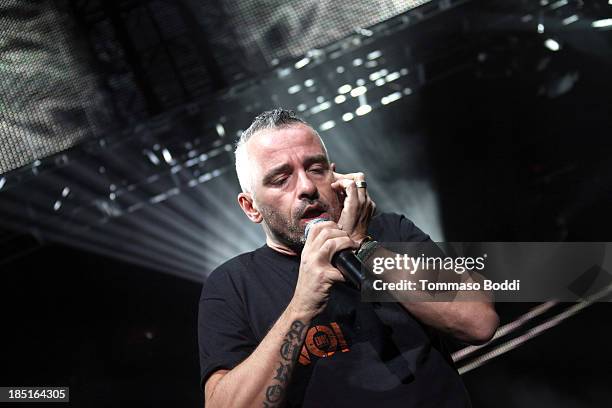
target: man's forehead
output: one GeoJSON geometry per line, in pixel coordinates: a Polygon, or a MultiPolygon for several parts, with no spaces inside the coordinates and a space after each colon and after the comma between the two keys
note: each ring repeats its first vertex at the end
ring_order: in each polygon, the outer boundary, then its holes
{"type": "Polygon", "coordinates": [[[325,154],[323,147],[319,138],[310,127],[302,124],[298,124],[278,129],[268,129],[255,133],[247,143],[250,155],[254,159],[260,164],[265,164],[266,167],[274,162],[283,161],[286,156],[297,151],[305,153],[309,155],[320,154],[325,154]]]}

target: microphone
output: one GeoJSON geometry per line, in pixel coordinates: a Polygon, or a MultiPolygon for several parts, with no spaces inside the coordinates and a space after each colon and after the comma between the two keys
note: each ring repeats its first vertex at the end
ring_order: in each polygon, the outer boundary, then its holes
{"type": "MultiPolygon", "coordinates": [[[[366,278],[362,270],[362,263],[354,254],[351,249],[344,249],[334,254],[332,258],[331,264],[341,272],[349,285],[359,290],[361,289],[361,284],[366,278]]],[[[307,223],[304,235],[304,240],[306,240],[310,231],[311,227],[320,222],[329,221],[327,218],[315,218],[307,223]]]]}

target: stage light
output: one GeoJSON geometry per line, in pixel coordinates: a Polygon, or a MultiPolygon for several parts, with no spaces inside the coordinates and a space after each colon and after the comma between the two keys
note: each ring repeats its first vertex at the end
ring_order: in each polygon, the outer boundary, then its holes
{"type": "Polygon", "coordinates": [[[593,21],[591,25],[592,25],[593,28],[604,28],[612,26],[612,18],[608,18],[610,19],[605,19],[593,21]]]}
{"type": "Polygon", "coordinates": [[[579,20],[579,18],[578,16],[574,14],[562,20],[562,24],[564,25],[568,25],[573,23],[579,20]]]}
{"type": "Polygon", "coordinates": [[[389,74],[385,77],[386,82],[391,82],[397,79],[401,76],[399,72],[396,71],[389,74]]]}
{"type": "Polygon", "coordinates": [[[545,29],[543,24],[541,23],[539,23],[537,27],[537,32],[540,34],[544,33],[545,29]]]}
{"type": "Polygon", "coordinates": [[[310,63],[310,59],[307,57],[301,59],[295,63],[295,68],[298,69],[302,68],[308,64],[310,63]]]}
{"type": "Polygon", "coordinates": [[[341,94],[345,94],[351,91],[352,87],[351,85],[347,84],[343,85],[338,88],[338,93],[341,94]]]}
{"type": "Polygon", "coordinates": [[[402,96],[401,92],[395,92],[393,93],[388,95],[381,98],[381,104],[386,105],[395,101],[399,100],[402,96]]]}
{"type": "Polygon", "coordinates": [[[372,111],[372,107],[370,105],[366,104],[360,106],[355,110],[356,115],[361,116],[365,115],[370,112],[372,111]]]}
{"type": "Polygon", "coordinates": [[[364,86],[358,86],[358,87],[351,90],[350,95],[353,97],[357,97],[366,93],[367,92],[367,88],[364,86]]]}
{"type": "Polygon", "coordinates": [[[349,112],[342,114],[342,120],[346,122],[347,122],[353,119],[354,117],[353,113],[349,112]]]}
{"type": "Polygon", "coordinates": [[[376,86],[381,86],[385,84],[386,82],[384,78],[380,78],[376,80],[375,83],[376,86]]]}
{"type": "Polygon", "coordinates": [[[220,123],[217,123],[215,127],[218,135],[220,136],[218,137],[224,137],[226,133],[225,130],[224,126],[220,123]]]}
{"type": "Polygon", "coordinates": [[[297,85],[290,86],[287,91],[288,91],[288,94],[294,94],[300,91],[301,90],[301,86],[299,84],[295,84],[297,85]]]}
{"type": "Polygon", "coordinates": [[[162,151],[162,155],[167,164],[173,164],[174,162],[174,160],[170,152],[167,148],[164,148],[162,151]]]}
{"type": "Polygon", "coordinates": [[[312,79],[308,79],[304,81],[304,86],[307,87],[311,87],[313,86],[315,81],[312,79]]]}
{"type": "Polygon", "coordinates": [[[382,53],[380,50],[376,50],[371,52],[367,55],[367,59],[372,60],[379,58],[381,55],[382,57],[382,53]]]}
{"type": "Polygon", "coordinates": [[[319,104],[310,109],[310,113],[314,115],[320,112],[328,109],[332,106],[331,102],[327,101],[324,102],[319,104]]]}
{"type": "Polygon", "coordinates": [[[381,70],[371,73],[369,76],[370,81],[375,81],[387,75],[388,74],[388,70],[386,69],[381,69],[381,70]]]}
{"type": "Polygon", "coordinates": [[[343,95],[337,95],[334,99],[334,100],[336,104],[340,104],[346,101],[346,97],[343,95]]]}
{"type": "Polygon", "coordinates": [[[358,58],[354,59],[352,63],[355,67],[359,66],[363,64],[363,60],[361,58],[358,58]]]}
{"type": "Polygon", "coordinates": [[[157,166],[158,165],[160,164],[160,160],[159,159],[151,150],[145,149],[143,152],[153,164],[157,166]]]}
{"type": "Polygon", "coordinates": [[[3,176],[1,176],[0,179],[0,191],[3,188],[6,183],[6,178],[3,176]]]}
{"type": "Polygon", "coordinates": [[[551,4],[550,8],[552,9],[556,9],[566,5],[568,4],[568,0],[560,0],[556,2],[552,4],[551,4]]]}
{"type": "Polygon", "coordinates": [[[325,131],[330,129],[334,127],[335,125],[335,121],[331,120],[327,121],[322,124],[321,123],[320,129],[321,131],[325,131]]]}
{"type": "Polygon", "coordinates": [[[550,38],[546,40],[544,44],[548,49],[554,52],[559,51],[561,47],[560,48],[560,44],[555,40],[550,38]]]}

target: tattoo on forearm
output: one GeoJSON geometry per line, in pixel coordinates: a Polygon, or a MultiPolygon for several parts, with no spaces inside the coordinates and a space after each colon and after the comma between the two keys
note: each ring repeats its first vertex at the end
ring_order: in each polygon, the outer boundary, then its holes
{"type": "Polygon", "coordinates": [[[302,322],[296,319],[292,324],[284,339],[279,351],[280,352],[281,360],[277,369],[276,374],[273,378],[273,382],[266,390],[266,398],[263,404],[264,408],[278,407],[283,400],[292,370],[298,357],[300,348],[304,339],[306,325],[302,322]]]}

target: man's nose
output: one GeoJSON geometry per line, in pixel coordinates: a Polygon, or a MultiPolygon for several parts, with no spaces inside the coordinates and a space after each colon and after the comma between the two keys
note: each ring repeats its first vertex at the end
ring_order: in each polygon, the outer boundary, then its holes
{"type": "Polygon", "coordinates": [[[318,197],[318,191],[315,183],[311,179],[305,171],[301,171],[298,175],[298,196],[301,200],[301,198],[308,198],[310,199],[318,197]]]}

